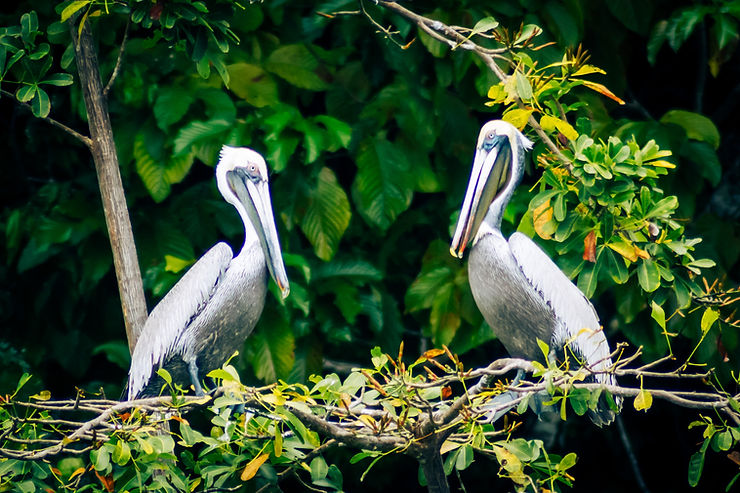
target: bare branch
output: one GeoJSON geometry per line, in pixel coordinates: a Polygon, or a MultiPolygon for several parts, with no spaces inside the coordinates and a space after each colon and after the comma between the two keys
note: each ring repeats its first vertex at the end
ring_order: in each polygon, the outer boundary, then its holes
{"type": "MultiPolygon", "coordinates": [[[[83,135],[64,124],[48,116],[46,117],[39,117],[40,119],[65,132],[76,139],[90,149],[92,145],[92,141],[90,137],[83,135]]],[[[10,99],[11,99],[17,104],[31,111],[31,106],[27,103],[18,101],[14,95],[7,91],[0,89],[0,95],[5,96],[10,99]]]]}
{"type": "Polygon", "coordinates": [[[126,24],[123,37],[119,51],[114,69],[106,85],[103,90],[103,97],[107,98],[113,84],[118,76],[119,75],[127,43],[130,26],[130,18],[127,18],[126,24]]]}

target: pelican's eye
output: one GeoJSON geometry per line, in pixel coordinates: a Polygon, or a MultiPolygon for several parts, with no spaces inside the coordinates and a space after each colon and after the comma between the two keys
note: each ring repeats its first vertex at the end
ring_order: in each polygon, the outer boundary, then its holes
{"type": "Polygon", "coordinates": [[[258,181],[261,177],[259,168],[256,164],[252,163],[248,163],[246,167],[247,174],[249,178],[253,181],[258,181]]]}
{"type": "Polygon", "coordinates": [[[486,151],[490,151],[494,146],[497,135],[493,132],[489,132],[486,136],[483,143],[483,147],[486,151]]]}

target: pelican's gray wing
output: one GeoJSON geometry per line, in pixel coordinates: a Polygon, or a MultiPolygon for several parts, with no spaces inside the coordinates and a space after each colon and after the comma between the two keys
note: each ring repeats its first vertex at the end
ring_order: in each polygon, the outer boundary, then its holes
{"type": "MultiPolygon", "coordinates": [[[[524,275],[534,288],[543,298],[551,308],[558,322],[554,332],[552,341],[548,341],[554,349],[567,343],[584,361],[592,371],[604,371],[611,365],[609,345],[600,326],[597,314],[591,303],[585,296],[567,277],[549,257],[526,235],[516,232],[509,239],[509,246],[516,261],[524,275]]],[[[604,383],[613,383],[610,375],[598,374],[597,381],[604,383]]]]}
{"type": "Polygon", "coordinates": [[[162,366],[169,356],[178,351],[179,337],[205,307],[214,294],[219,282],[228,268],[233,257],[232,249],[225,243],[221,242],[212,247],[191,267],[151,312],[142,330],[133,353],[128,382],[128,400],[133,399],[146,387],[154,369],[162,366]]]}

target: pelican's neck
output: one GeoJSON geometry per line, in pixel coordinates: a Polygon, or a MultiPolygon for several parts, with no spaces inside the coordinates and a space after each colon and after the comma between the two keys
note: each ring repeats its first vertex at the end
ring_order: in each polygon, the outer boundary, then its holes
{"type": "Polygon", "coordinates": [[[524,154],[518,151],[512,158],[512,163],[511,176],[503,189],[499,192],[491,203],[475,237],[474,243],[486,234],[493,232],[500,232],[502,220],[506,207],[511,199],[515,190],[522,178],[524,170],[524,154]]]}
{"type": "Polygon", "coordinates": [[[243,205],[236,197],[226,183],[226,178],[225,173],[219,173],[217,169],[217,186],[225,201],[232,205],[237,211],[243,223],[245,234],[244,242],[240,251],[237,257],[242,255],[246,250],[259,240],[256,230],[243,205]]]}
{"type": "Polygon", "coordinates": [[[243,223],[245,232],[245,238],[241,250],[237,256],[240,257],[244,253],[255,243],[260,241],[254,226],[248,216],[246,211],[240,202],[237,199],[236,204],[232,203],[239,213],[243,223]]]}

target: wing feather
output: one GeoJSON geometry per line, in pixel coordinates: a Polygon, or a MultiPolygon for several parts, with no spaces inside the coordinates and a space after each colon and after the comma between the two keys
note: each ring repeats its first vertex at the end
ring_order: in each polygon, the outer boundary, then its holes
{"type": "Polygon", "coordinates": [[[233,257],[233,251],[226,243],[220,242],[205,253],[183,276],[154,308],[145,323],[133,353],[128,382],[128,400],[136,397],[146,387],[154,368],[160,368],[171,355],[180,351],[180,336],[205,307],[214,294],[219,282],[228,268],[233,257]]]}
{"type": "MultiPolygon", "coordinates": [[[[553,346],[561,346],[567,343],[579,352],[593,371],[602,371],[611,366],[610,350],[594,307],[581,291],[565,275],[543,250],[524,234],[516,232],[509,239],[509,246],[514,257],[524,275],[534,288],[550,306],[559,322],[552,340],[553,346]]],[[[608,375],[600,374],[596,376],[600,382],[613,383],[608,375]]]]}

